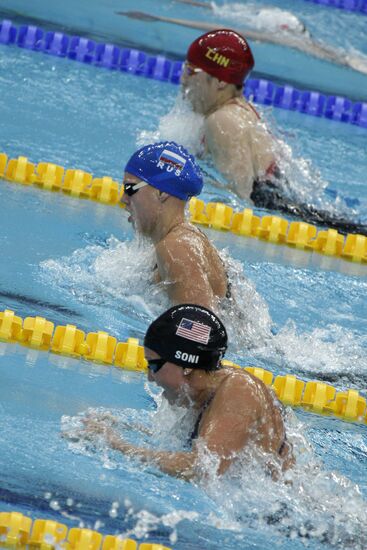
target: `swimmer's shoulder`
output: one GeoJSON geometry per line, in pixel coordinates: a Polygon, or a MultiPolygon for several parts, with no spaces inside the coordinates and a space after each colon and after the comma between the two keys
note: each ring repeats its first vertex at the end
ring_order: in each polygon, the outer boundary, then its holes
{"type": "Polygon", "coordinates": [[[200,231],[189,222],[185,222],[175,227],[158,243],[155,246],[158,259],[180,259],[187,260],[193,257],[195,251],[200,252],[200,247],[196,246],[201,243],[205,244],[208,240],[205,234],[200,231]]]}
{"type": "Polygon", "coordinates": [[[243,369],[226,367],[221,381],[217,388],[216,397],[220,402],[230,404],[230,408],[236,411],[246,413],[250,405],[253,407],[253,412],[256,414],[260,409],[260,402],[258,388],[258,379],[250,375],[243,369]]]}
{"type": "Polygon", "coordinates": [[[236,97],[231,99],[225,103],[214,112],[207,116],[206,121],[220,120],[222,121],[228,119],[228,118],[232,120],[234,116],[241,119],[247,119],[251,120],[260,121],[261,119],[260,115],[254,106],[248,101],[243,97],[236,97]]]}
{"type": "Polygon", "coordinates": [[[240,98],[235,98],[235,100],[228,102],[214,112],[207,116],[205,120],[205,132],[206,136],[214,135],[219,132],[223,135],[231,136],[235,135],[239,136],[243,131],[247,132],[261,125],[261,119],[254,107],[244,99],[240,98]]]}
{"type": "Polygon", "coordinates": [[[208,241],[208,238],[205,233],[188,221],[184,222],[174,227],[166,237],[169,242],[176,242],[184,240],[189,241],[193,239],[196,240],[196,239],[208,241]]]}

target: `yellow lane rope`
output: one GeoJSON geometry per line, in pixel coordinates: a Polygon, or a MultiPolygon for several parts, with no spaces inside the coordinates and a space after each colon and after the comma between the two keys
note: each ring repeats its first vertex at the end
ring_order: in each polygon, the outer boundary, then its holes
{"type": "MultiPolygon", "coordinates": [[[[0,313],[0,341],[11,343],[16,343],[36,349],[73,357],[94,361],[137,372],[147,372],[147,364],[144,354],[144,349],[136,338],[130,338],[125,342],[118,342],[116,338],[103,331],[93,332],[86,334],[74,325],[58,326],[42,317],[28,317],[24,319],[16,315],[14,311],[6,309],[0,313]]],[[[320,381],[310,381],[306,382],[290,374],[274,377],[273,373],[259,367],[245,366],[244,368],[273,389],[280,401],[287,405],[298,407],[319,414],[325,414],[349,421],[367,423],[367,416],[366,399],[360,395],[358,391],[354,389],[339,391],[335,387],[320,381]]],[[[224,360],[225,365],[242,368],[237,364],[224,360]]]]}
{"type": "MultiPolygon", "coordinates": [[[[337,257],[354,262],[367,263],[367,237],[359,234],[348,234],[346,238],[335,229],[319,230],[316,226],[303,222],[290,222],[284,218],[278,216],[268,215],[261,217],[254,215],[253,209],[247,208],[240,212],[234,212],[232,208],[224,203],[212,202],[206,204],[200,199],[192,198],[189,204],[190,222],[203,225],[217,230],[230,231],[237,235],[257,238],[273,243],[287,245],[301,250],[315,252],[329,256],[337,257]]],[[[123,186],[108,176],[94,179],[92,174],[79,169],[65,169],[58,165],[46,162],[41,162],[37,165],[30,162],[27,157],[21,156],[16,159],[9,159],[5,153],[0,153],[0,177],[8,181],[28,185],[35,185],[41,189],[53,191],[60,191],[74,197],[89,199],[101,202],[105,204],[123,206],[120,201],[123,193],[123,186]]]]}

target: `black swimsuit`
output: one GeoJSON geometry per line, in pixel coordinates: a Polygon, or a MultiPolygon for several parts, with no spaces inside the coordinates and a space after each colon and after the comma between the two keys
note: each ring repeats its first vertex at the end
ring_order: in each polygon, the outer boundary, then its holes
{"type": "Polygon", "coordinates": [[[318,210],[310,204],[293,202],[291,198],[287,196],[280,182],[280,174],[277,170],[269,179],[261,180],[255,180],[253,184],[253,189],[250,198],[254,202],[255,206],[272,210],[276,210],[290,214],[300,218],[307,222],[323,225],[337,230],[341,233],[358,233],[362,235],[367,235],[367,225],[354,222],[331,214],[324,210],[318,210]]]}
{"type": "Polygon", "coordinates": [[[203,415],[206,410],[211,403],[214,397],[214,395],[213,394],[206,402],[200,412],[198,416],[193,429],[190,436],[189,437],[189,443],[192,444],[192,441],[198,438],[199,430],[199,426],[203,415]]]}

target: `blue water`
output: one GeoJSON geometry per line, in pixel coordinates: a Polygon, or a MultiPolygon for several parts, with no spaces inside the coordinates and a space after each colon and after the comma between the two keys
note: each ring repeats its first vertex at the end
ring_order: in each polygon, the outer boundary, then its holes
{"type": "MultiPolygon", "coordinates": [[[[57,518],[71,526],[86,525],[107,533],[119,532],[142,540],[159,541],[178,550],[197,549],[271,548],[275,544],[287,549],[365,548],[366,544],[366,489],[365,468],[367,448],[366,427],[298,411],[288,419],[289,431],[300,462],[291,487],[280,487],[264,478],[250,463],[237,478],[194,485],[179,481],[101,448],[93,449],[70,445],[60,437],[61,430],[78,424],[78,416],[90,408],[114,411],[122,421],[153,428],[151,439],[131,429],[124,432],[131,441],[159,448],[180,447],[174,424],[140,374],[0,343],[1,484],[0,510],[16,510],[37,517],[57,518]]],[[[105,330],[122,341],[129,336],[142,337],[149,321],[167,305],[163,294],[150,283],[150,247],[135,240],[124,210],[0,181],[1,218],[0,309],[11,308],[21,317],[41,315],[60,325],[71,323],[86,331],[105,330]]],[[[228,357],[238,363],[261,365],[276,374],[293,373],[304,379],[326,380],[340,390],[352,387],[367,395],[366,267],[339,260],[213,231],[207,231],[214,243],[235,265],[234,271],[245,274],[234,282],[248,321],[248,333],[254,345],[249,348],[247,336],[230,316],[226,319],[231,339],[228,357]],[[272,337],[254,341],[261,328],[272,337]]],[[[25,154],[34,162],[47,161],[121,179],[124,164],[146,132],[154,132],[175,101],[178,87],[7,47],[0,47],[0,150],[12,157],[25,154]]],[[[365,175],[365,131],[352,126],[278,110],[264,111],[275,134],[292,148],[284,151],[285,162],[300,192],[310,193],[317,204],[329,205],[323,187],[328,185],[343,195],[357,197],[361,204],[351,213],[342,202],[335,207],[363,219],[366,210],[365,175]]],[[[207,186],[203,198],[207,201],[220,196],[238,208],[245,204],[225,192],[207,186]]]]}
{"type": "MultiPolygon", "coordinates": [[[[45,0],[35,0],[31,3],[26,0],[0,0],[0,13],[19,24],[31,21],[46,29],[63,30],[70,34],[87,35],[95,39],[125,45],[138,47],[180,59],[184,58],[188,44],[200,34],[199,30],[162,22],[153,22],[149,23],[116,15],[118,11],[140,11],[158,16],[209,22],[216,26],[234,26],[240,30],[246,27],[246,8],[243,15],[225,17],[172,0],[158,3],[151,0],[126,0],[122,3],[118,0],[110,0],[102,3],[98,0],[65,0],[61,3],[53,2],[46,5],[45,0]]],[[[367,99],[367,81],[366,68],[364,74],[313,58],[296,50],[255,41],[251,41],[256,61],[255,75],[273,79],[283,82],[291,82],[299,88],[321,90],[327,93],[343,95],[359,101],[367,99]]],[[[279,1],[265,2],[285,10],[291,10],[309,29],[314,39],[332,47],[341,48],[345,53],[363,55],[366,64],[366,44],[365,37],[367,30],[366,16],[320,6],[300,0],[279,1]]],[[[254,7],[264,5],[258,0],[250,3],[254,7]]],[[[217,2],[219,7],[226,5],[222,0],[217,2]]]]}

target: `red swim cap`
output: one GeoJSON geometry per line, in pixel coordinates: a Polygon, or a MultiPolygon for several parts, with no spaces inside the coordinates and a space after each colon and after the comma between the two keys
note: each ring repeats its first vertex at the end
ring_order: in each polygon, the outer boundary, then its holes
{"type": "Polygon", "coordinates": [[[202,69],[210,75],[217,78],[222,81],[237,85],[242,85],[245,78],[254,66],[254,59],[250,48],[245,38],[236,32],[228,29],[220,29],[208,32],[196,39],[189,48],[187,54],[187,60],[191,63],[202,69]]]}

